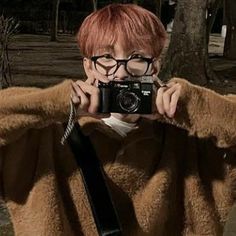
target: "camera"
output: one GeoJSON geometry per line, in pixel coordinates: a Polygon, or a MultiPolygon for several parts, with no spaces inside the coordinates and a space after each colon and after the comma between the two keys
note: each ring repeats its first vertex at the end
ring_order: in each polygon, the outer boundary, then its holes
{"type": "Polygon", "coordinates": [[[110,81],[109,83],[105,83],[99,82],[98,87],[100,91],[100,96],[99,107],[98,112],[103,113],[108,113],[112,112],[116,113],[147,114],[152,114],[152,104],[153,82],[153,76],[143,76],[141,77],[130,77],[126,80],[122,81],[110,81]]]}

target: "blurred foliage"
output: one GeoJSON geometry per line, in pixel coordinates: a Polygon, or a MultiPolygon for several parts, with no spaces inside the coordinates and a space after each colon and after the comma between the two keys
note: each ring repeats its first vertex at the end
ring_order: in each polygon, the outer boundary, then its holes
{"type": "MultiPolygon", "coordinates": [[[[7,17],[12,16],[22,23],[20,25],[19,31],[23,33],[34,33],[49,32],[51,27],[52,9],[52,1],[50,0],[0,0],[0,14],[3,13],[7,17]]],[[[62,0],[60,4],[59,11],[59,28],[63,31],[73,33],[78,27],[82,21],[92,10],[92,4],[89,4],[89,1],[69,0],[62,0]]]]}
{"type": "Polygon", "coordinates": [[[5,225],[1,226],[0,236],[14,236],[14,234],[13,229],[11,224],[7,224],[9,225],[5,225]]]}
{"type": "Polygon", "coordinates": [[[13,17],[7,18],[6,18],[2,15],[0,18],[0,88],[5,87],[12,85],[12,78],[11,73],[10,62],[8,52],[8,47],[10,38],[16,33],[19,26],[19,24],[13,17]]]}
{"type": "MultiPolygon", "coordinates": [[[[52,11],[52,1],[50,0],[0,0],[0,14],[4,14],[7,18],[12,16],[21,22],[20,32],[25,33],[46,33],[50,32],[51,27],[52,11]]],[[[59,8],[59,31],[62,31],[64,33],[72,33],[76,31],[82,22],[85,17],[93,11],[93,1],[83,0],[61,0],[59,8]]],[[[102,7],[111,3],[135,3],[143,6],[155,13],[155,5],[156,1],[150,0],[97,0],[97,7],[98,9],[102,7]]]]}

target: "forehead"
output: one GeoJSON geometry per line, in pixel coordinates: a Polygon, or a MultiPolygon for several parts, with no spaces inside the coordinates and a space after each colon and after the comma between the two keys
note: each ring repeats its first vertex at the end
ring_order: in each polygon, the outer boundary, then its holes
{"type": "Polygon", "coordinates": [[[150,48],[146,47],[147,48],[141,47],[139,46],[141,45],[133,45],[130,43],[125,43],[120,40],[117,40],[115,43],[111,44],[107,43],[107,44],[100,45],[99,47],[95,48],[94,54],[110,53],[120,55],[118,54],[126,55],[130,55],[131,53],[138,52],[136,53],[150,54],[150,48]]]}
{"type": "Polygon", "coordinates": [[[115,50],[115,46],[114,45],[106,44],[108,45],[105,44],[103,45],[99,46],[101,47],[96,48],[97,51],[109,51],[113,52],[115,50]]]}

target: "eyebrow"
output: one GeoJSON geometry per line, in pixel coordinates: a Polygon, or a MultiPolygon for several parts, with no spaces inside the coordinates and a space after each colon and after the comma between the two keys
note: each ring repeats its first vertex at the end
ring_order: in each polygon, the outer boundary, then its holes
{"type": "MultiPolygon", "coordinates": [[[[99,51],[102,53],[108,51],[110,53],[114,53],[115,49],[114,51],[114,45],[105,45],[107,46],[102,46],[97,49],[99,51]]],[[[135,53],[140,54],[146,54],[146,52],[145,52],[141,49],[133,49],[129,51],[128,50],[127,55],[128,55],[130,56],[135,53]]]]}
{"type": "MultiPolygon", "coordinates": [[[[112,45],[107,45],[109,46],[100,47],[97,49],[102,51],[103,49],[105,51],[106,50],[114,52],[114,46],[112,45]]],[[[127,54],[131,54],[130,55],[137,52],[138,53],[146,53],[142,50],[138,49],[134,50],[130,50],[127,54]]]]}

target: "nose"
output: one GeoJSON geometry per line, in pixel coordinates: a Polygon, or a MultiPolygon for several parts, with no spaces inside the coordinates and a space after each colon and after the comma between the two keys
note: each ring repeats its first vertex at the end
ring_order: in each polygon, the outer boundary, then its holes
{"type": "Polygon", "coordinates": [[[114,80],[122,80],[126,79],[129,75],[128,72],[127,72],[124,64],[120,64],[118,68],[114,74],[113,77],[114,75],[114,80]]]}

